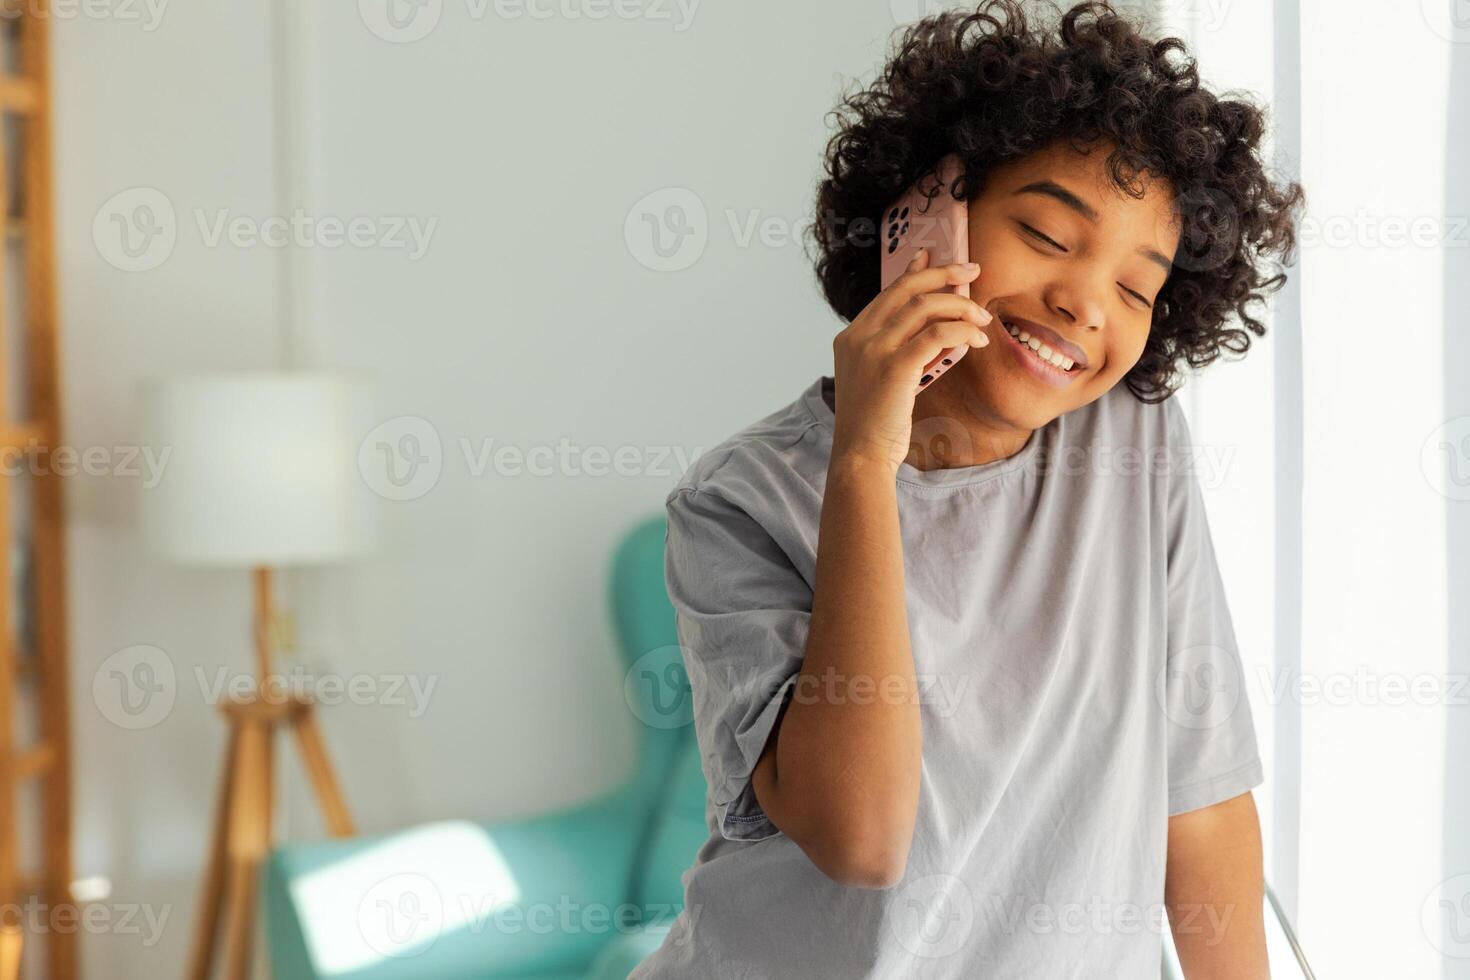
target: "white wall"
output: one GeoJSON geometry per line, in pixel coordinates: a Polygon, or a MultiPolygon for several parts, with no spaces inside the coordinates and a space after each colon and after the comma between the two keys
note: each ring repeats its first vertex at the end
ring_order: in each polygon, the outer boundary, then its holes
{"type": "MultiPolygon", "coordinates": [[[[1221,360],[1194,377],[1180,394],[1198,449],[1218,467],[1201,477],[1214,541],[1225,582],[1267,781],[1253,792],[1262,826],[1266,877],[1283,901],[1289,902],[1295,860],[1294,821],[1280,819],[1293,797],[1288,783],[1295,773],[1281,764],[1297,749],[1279,729],[1279,714],[1289,723],[1293,705],[1272,702],[1269,682],[1280,655],[1273,638],[1283,619],[1293,613],[1281,600],[1285,592],[1278,576],[1277,534],[1291,529],[1289,516],[1276,513],[1283,475],[1277,471],[1278,377],[1294,378],[1299,365],[1289,357],[1281,363],[1283,337],[1289,343],[1294,324],[1277,316],[1276,304],[1260,313],[1268,331],[1240,362],[1221,360]]],[[[1199,61],[1204,81],[1213,88],[1248,92],[1273,111],[1272,123],[1283,122],[1275,112],[1285,95],[1274,91],[1273,5],[1165,1],[1160,7],[1170,31],[1184,38],[1199,61]]]]}
{"type": "Polygon", "coordinates": [[[1452,29],[1449,4],[1431,2],[1373,9],[1373,16],[1342,16],[1338,5],[1302,0],[1303,75],[1335,83],[1304,88],[1302,177],[1309,187],[1312,244],[1304,250],[1302,283],[1306,453],[1302,670],[1310,678],[1354,684],[1350,698],[1323,697],[1303,708],[1301,926],[1321,949],[1315,966],[1322,975],[1363,978],[1391,975],[1470,978],[1470,945],[1464,941],[1470,867],[1462,865],[1465,825],[1446,824],[1447,802],[1465,791],[1465,744],[1446,739],[1447,719],[1465,711],[1463,655],[1450,644],[1451,596],[1446,567],[1464,558],[1449,549],[1448,520],[1466,511],[1463,489],[1448,481],[1440,443],[1457,445],[1462,467],[1466,427],[1464,362],[1446,359],[1462,348],[1467,308],[1446,303],[1446,283],[1470,280],[1465,214],[1446,212],[1446,186],[1463,186],[1464,175],[1445,172],[1452,58],[1470,31],[1452,29]],[[1365,61],[1385,66],[1363,72],[1365,61]]]}
{"type": "Polygon", "coordinates": [[[660,21],[507,21],[447,3],[436,30],[415,43],[393,44],[364,29],[353,7],[318,5],[305,29],[312,98],[303,127],[308,211],[341,215],[402,215],[439,223],[423,258],[375,249],[312,254],[304,277],[309,296],[297,354],[305,362],[373,371],[383,391],[382,416],[425,418],[442,440],[442,477],[425,496],[389,506],[385,564],[353,576],[320,577],[319,601],[354,613],[325,625],[357,630],[351,662],[376,673],[411,669],[440,677],[431,710],[419,721],[344,710],[330,719],[343,743],[373,737],[394,743],[404,771],[378,782],[369,753],[342,762],[368,825],[387,826],[431,814],[515,814],[585,797],[618,781],[633,746],[604,615],[604,570],[614,540],[633,519],[658,510],[680,466],[645,456],[658,471],[635,477],[474,475],[462,449],[496,448],[653,446],[689,455],[791,397],[830,362],[830,326],[800,247],[737,247],[721,213],[804,223],[836,64],[861,65],[872,40],[892,26],[881,10],[824,39],[816,13],[783,8],[792,36],[774,47],[765,33],[777,8],[700,6],[688,30],[660,21]],[[628,212],[643,195],[672,185],[691,188],[711,215],[708,249],[679,273],[654,272],[637,262],[623,236],[628,212]],[[794,57],[796,50],[820,44],[832,57],[794,57]],[[470,758],[448,746],[480,746],[470,758]]]}
{"type": "MultiPolygon", "coordinates": [[[[357,818],[366,832],[442,816],[494,817],[528,813],[589,797],[616,782],[631,760],[633,734],[604,612],[604,571],[612,543],[631,521],[658,510],[680,464],[637,477],[472,475],[461,447],[642,447],[650,470],[663,450],[692,454],[788,399],[830,364],[831,318],[794,236],[806,222],[829,110],[845,75],[872,70],[896,21],[889,4],[701,4],[683,29],[678,6],[659,3],[675,20],[506,19],[467,0],[450,0],[427,38],[399,45],[373,34],[352,4],[313,4],[283,26],[301,61],[278,63],[271,5],[169,4],[155,25],[115,16],[62,19],[54,24],[59,238],[68,440],[80,447],[136,444],[136,383],[169,371],[290,364],[358,369],[378,378],[381,416],[427,419],[443,440],[442,477],[424,497],[388,505],[382,556],[357,568],[293,574],[306,658],[316,669],[376,678],[408,672],[436,688],[421,718],[400,705],[338,706],[324,711],[326,734],[357,818]],[[427,252],[417,261],[394,249],[311,247],[285,258],[277,249],[207,243],[194,210],[263,219],[298,204],[313,216],[437,219],[427,252]],[[641,265],[624,234],[630,212],[643,196],[672,186],[691,189],[708,213],[708,247],[677,274],[641,265]],[[161,190],[174,207],[177,245],[156,269],[119,270],[114,246],[92,235],[97,212],[130,214],[134,200],[112,196],[139,187],[161,190]],[[789,244],[741,243],[731,225],[770,219],[789,244]],[[271,85],[280,76],[297,94],[279,106],[271,85]]],[[[115,927],[82,941],[89,976],[168,976],[182,971],[223,743],[220,721],[201,695],[194,668],[249,670],[246,577],[169,568],[144,553],[132,519],[139,478],[117,475],[73,482],[71,546],[79,875],[107,875],[116,912],[136,902],[167,918],[159,941],[115,927]],[[93,680],[108,658],[142,643],[164,651],[177,697],[152,727],[127,730],[94,697],[93,680]]],[[[294,771],[287,774],[286,833],[314,837],[321,829],[294,771]]]]}
{"type": "MultiPolygon", "coordinates": [[[[270,60],[268,8],[255,4],[179,4],[150,32],[143,22],[112,17],[60,18],[53,23],[54,125],[63,381],[67,442],[80,448],[137,445],[134,387],[143,377],[173,369],[271,366],[279,360],[276,260],[272,254],[206,248],[192,228],[183,226],[168,261],[148,272],[125,272],[108,263],[93,236],[94,216],[114,194],[143,186],[161,190],[181,215],[195,207],[264,212],[273,202],[271,105],[261,98],[270,60]]],[[[179,696],[165,722],[133,731],[114,725],[93,698],[93,678],[108,656],[141,643],[164,649],[182,673],[197,663],[247,665],[247,580],[225,573],[198,574],[157,564],[141,550],[132,519],[139,478],[117,475],[71,480],[70,603],[73,681],[77,874],[110,877],[109,929],[82,935],[83,962],[91,977],[147,977],[181,973],[195,886],[203,855],[223,733],[214,710],[197,697],[179,696]],[[167,918],[154,945],[142,911],[167,918]]]]}

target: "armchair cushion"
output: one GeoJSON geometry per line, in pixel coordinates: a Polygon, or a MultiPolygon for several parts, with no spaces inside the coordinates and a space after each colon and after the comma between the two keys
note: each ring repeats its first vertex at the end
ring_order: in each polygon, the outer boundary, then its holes
{"type": "Polygon", "coordinates": [[[647,804],[622,791],[587,805],[536,818],[496,824],[455,821],[434,823],[383,836],[281,846],[268,861],[265,886],[266,919],[276,977],[357,980],[502,978],[509,974],[580,974],[603,946],[620,934],[635,847],[647,804]]]}

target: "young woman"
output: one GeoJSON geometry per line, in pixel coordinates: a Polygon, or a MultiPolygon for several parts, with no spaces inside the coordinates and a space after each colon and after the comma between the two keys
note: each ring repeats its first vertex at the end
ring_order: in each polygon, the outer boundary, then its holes
{"type": "Polygon", "coordinates": [[[1267,978],[1259,823],[1250,791],[1264,776],[1184,417],[1172,395],[1184,364],[1200,368],[1264,332],[1253,307],[1282,282],[1302,191],[1269,177],[1261,159],[1262,109],[1206,90],[1178,39],[1152,39],[1105,4],[1083,3],[1044,24],[1029,23],[1019,2],[991,0],[974,12],[936,15],[910,28],[876,84],[845,100],[818,196],[818,278],[845,327],[834,339],[835,372],[701,457],[668,498],[667,578],[689,673],[712,832],[685,877],[687,908],[633,978],[1157,978],[1166,917],[1188,977],[1267,978]],[[931,266],[925,252],[880,292],[878,219],[890,202],[952,151],[964,162],[963,177],[940,191],[968,201],[970,264],[931,266]],[[970,350],[916,394],[925,365],[957,344],[970,350]],[[971,297],[939,291],[963,281],[971,297]]]}

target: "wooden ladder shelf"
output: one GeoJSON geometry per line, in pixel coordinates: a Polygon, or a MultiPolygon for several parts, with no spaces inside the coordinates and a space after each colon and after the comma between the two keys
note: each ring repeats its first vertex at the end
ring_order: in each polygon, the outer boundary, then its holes
{"type": "Polygon", "coordinates": [[[6,204],[0,271],[0,469],[0,909],[0,980],[17,978],[24,956],[28,975],[70,980],[77,976],[76,929],[52,929],[27,937],[23,930],[30,920],[59,921],[58,911],[77,921],[70,891],[72,840],[65,571],[62,479],[49,463],[62,431],[59,396],[48,65],[50,8],[46,0],[0,1],[0,118],[6,136],[0,157],[0,188],[6,204]],[[49,914],[40,917],[14,914],[36,903],[49,914]],[[38,841],[29,840],[26,828],[35,828],[38,841]]]}

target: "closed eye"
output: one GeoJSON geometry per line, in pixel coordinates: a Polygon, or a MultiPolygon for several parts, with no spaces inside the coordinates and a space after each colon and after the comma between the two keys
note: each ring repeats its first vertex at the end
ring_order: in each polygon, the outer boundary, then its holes
{"type": "MultiPolygon", "coordinates": [[[[1025,222],[1015,222],[1031,237],[1045,242],[1052,247],[1065,252],[1067,247],[1054,239],[1043,234],[1025,222]]],[[[1136,289],[1129,289],[1120,282],[1119,286],[1128,294],[1138,298],[1139,302],[1149,309],[1154,309],[1154,304],[1150,303],[1147,297],[1136,289]]]]}
{"type": "Polygon", "coordinates": [[[1121,283],[1119,283],[1120,288],[1140,301],[1148,308],[1152,308],[1152,303],[1141,294],[1121,283]]]}
{"type": "Polygon", "coordinates": [[[1023,222],[1017,221],[1018,225],[1030,236],[1047,244],[1063,252],[1067,252],[1066,247],[1057,242],[1053,239],[1031,226],[1023,222]]]}

